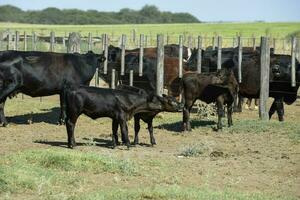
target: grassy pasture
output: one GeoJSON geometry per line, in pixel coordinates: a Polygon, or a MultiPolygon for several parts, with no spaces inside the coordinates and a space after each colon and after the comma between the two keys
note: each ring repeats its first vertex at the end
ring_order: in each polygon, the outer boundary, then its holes
{"type": "MultiPolygon", "coordinates": [[[[243,38],[243,46],[252,46],[253,42],[250,37],[256,36],[256,45],[260,46],[260,37],[267,35],[277,39],[271,43],[277,48],[277,53],[289,54],[291,48],[290,43],[290,36],[294,35],[300,38],[300,23],[293,23],[214,23],[192,24],[166,24],[118,25],[46,25],[28,24],[6,23],[0,23],[0,31],[9,29],[12,31],[19,31],[21,36],[25,30],[29,36],[32,32],[36,32],[37,36],[49,36],[51,31],[54,31],[56,37],[67,36],[69,32],[80,32],[82,37],[87,37],[89,32],[92,33],[92,37],[101,37],[101,34],[106,33],[109,35],[110,40],[110,44],[119,45],[120,38],[121,34],[127,34],[127,44],[126,48],[138,48],[139,34],[145,34],[147,37],[147,46],[156,46],[156,35],[160,33],[164,34],[169,43],[178,43],[179,34],[184,36],[184,45],[189,46],[188,37],[193,36],[190,45],[197,47],[197,36],[201,34],[204,38],[203,43],[203,48],[212,45],[212,36],[217,35],[223,36],[222,47],[232,47],[234,42],[233,39],[237,34],[241,34],[243,38]],[[133,40],[133,32],[135,32],[136,40],[133,40]]],[[[37,50],[44,51],[49,51],[49,42],[38,41],[37,42],[37,50]]],[[[102,51],[102,45],[100,41],[94,41],[92,50],[97,52],[102,51]]],[[[65,52],[67,48],[60,44],[55,44],[55,52],[65,52]]],[[[81,46],[82,52],[87,51],[87,44],[86,40],[82,40],[81,46]]],[[[0,50],[5,50],[7,45],[6,42],[0,42],[0,50]]],[[[31,51],[32,47],[31,38],[28,39],[27,49],[31,51]]],[[[19,45],[21,51],[25,44],[21,41],[19,45]]]]}
{"type": "Polygon", "coordinates": [[[217,34],[226,37],[234,37],[238,33],[246,37],[252,37],[252,35],[259,37],[265,35],[271,35],[274,37],[285,37],[289,34],[300,30],[300,22],[296,23],[211,23],[189,24],[143,24],[139,25],[135,24],[117,25],[47,25],[29,24],[7,23],[0,23],[0,30],[8,29],[29,32],[30,34],[33,30],[42,35],[49,35],[50,31],[54,31],[57,36],[62,36],[69,32],[80,32],[82,35],[87,36],[89,32],[99,36],[102,33],[107,33],[111,35],[132,34],[133,29],[135,28],[136,34],[155,35],[159,33],[176,37],[176,38],[181,34],[193,35],[195,36],[200,34],[210,36],[217,34]]]}

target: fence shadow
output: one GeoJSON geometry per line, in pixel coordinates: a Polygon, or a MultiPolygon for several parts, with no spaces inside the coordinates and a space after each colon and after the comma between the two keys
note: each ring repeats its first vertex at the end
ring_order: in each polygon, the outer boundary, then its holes
{"type": "MultiPolygon", "coordinates": [[[[169,131],[177,132],[181,132],[182,130],[182,121],[178,121],[180,122],[168,123],[162,124],[155,127],[153,128],[164,129],[165,129],[169,131]]],[[[211,126],[216,124],[216,122],[211,120],[191,120],[191,127],[192,129],[200,127],[207,127],[207,126],[211,127],[211,126]]]]}
{"type": "Polygon", "coordinates": [[[47,112],[35,113],[31,113],[20,115],[18,115],[7,117],[7,119],[9,123],[22,124],[29,124],[30,122],[35,123],[39,123],[43,122],[51,124],[57,124],[58,122],[59,117],[60,113],[60,107],[54,107],[50,109],[44,109],[41,111],[45,111],[47,112]]]}

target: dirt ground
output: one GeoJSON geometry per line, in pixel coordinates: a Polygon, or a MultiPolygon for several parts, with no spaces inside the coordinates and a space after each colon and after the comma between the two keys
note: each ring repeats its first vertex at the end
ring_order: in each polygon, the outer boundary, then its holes
{"type": "MultiPolygon", "coordinates": [[[[133,147],[128,150],[123,146],[111,150],[111,119],[103,119],[93,120],[81,115],[76,126],[75,135],[78,146],[72,151],[95,152],[102,154],[113,154],[120,158],[133,160],[143,167],[143,163],[152,163],[148,173],[135,178],[126,179],[121,177],[113,178],[104,174],[90,178],[92,183],[89,190],[93,191],[96,187],[114,185],[119,185],[124,188],[170,184],[174,183],[186,186],[204,186],[216,190],[222,190],[229,189],[235,191],[249,193],[264,193],[276,196],[289,196],[300,199],[300,148],[299,137],[296,141],[285,130],[285,125],[288,129],[289,123],[298,123],[298,132],[300,129],[300,99],[292,105],[285,105],[286,110],[285,115],[286,122],[280,124],[276,122],[277,116],[270,121],[275,123],[275,128],[268,130],[263,129],[239,131],[240,129],[225,128],[219,132],[213,131],[216,119],[204,119],[200,121],[197,116],[193,114],[192,132],[184,133],[180,132],[181,113],[165,113],[159,118],[154,120],[154,130],[157,143],[154,147],[150,146],[149,136],[145,125],[143,122],[140,134],[141,145],[133,147]],[[203,147],[203,154],[193,157],[186,157],[180,154],[185,149],[193,144],[203,147]]],[[[56,122],[59,114],[58,96],[48,97],[43,99],[26,97],[23,101],[20,94],[17,98],[8,101],[6,107],[6,114],[10,123],[8,127],[0,129],[0,156],[7,155],[30,149],[65,148],[67,136],[65,126],[58,126],[56,122]],[[27,123],[33,120],[32,124],[27,123]]],[[[256,123],[258,118],[258,111],[246,110],[242,113],[237,113],[233,115],[234,124],[243,124],[243,120],[249,119],[251,123],[256,123]]],[[[129,123],[129,132],[131,141],[133,141],[133,123],[132,119],[129,123]]]]}

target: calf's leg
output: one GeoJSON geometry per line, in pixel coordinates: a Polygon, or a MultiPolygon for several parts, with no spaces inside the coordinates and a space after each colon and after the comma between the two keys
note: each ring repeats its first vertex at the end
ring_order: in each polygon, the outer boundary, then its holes
{"type": "Polygon", "coordinates": [[[70,118],[67,118],[66,121],[66,126],[68,137],[68,146],[69,148],[73,148],[77,145],[76,144],[74,136],[74,131],[77,119],[78,119],[78,116],[74,116],[70,118]]]}
{"type": "Polygon", "coordinates": [[[190,116],[190,111],[192,107],[193,103],[194,102],[189,101],[185,101],[185,105],[183,109],[183,131],[191,131],[190,116]]]}
{"type": "Polygon", "coordinates": [[[112,145],[114,149],[116,146],[117,145],[119,145],[118,138],[118,132],[117,134],[119,124],[117,120],[115,119],[113,119],[112,124],[112,145]]]}
{"type": "Polygon", "coordinates": [[[282,98],[275,98],[270,108],[269,113],[269,118],[270,120],[272,116],[275,112],[276,110],[278,115],[279,121],[284,121],[284,117],[283,119],[284,113],[284,107],[282,98]]]}
{"type": "Polygon", "coordinates": [[[125,145],[129,148],[130,146],[130,142],[128,136],[128,128],[127,123],[125,119],[121,119],[120,121],[121,133],[123,138],[124,136],[124,141],[125,145]]]}
{"type": "Polygon", "coordinates": [[[139,143],[138,132],[139,134],[140,126],[140,119],[136,114],[134,117],[134,126],[135,134],[134,143],[135,145],[139,143]]]}
{"type": "Polygon", "coordinates": [[[233,125],[232,118],[232,104],[228,103],[227,106],[227,112],[228,126],[229,127],[233,125]]]}
{"type": "Polygon", "coordinates": [[[65,101],[64,99],[64,95],[62,92],[60,95],[60,114],[59,118],[58,123],[61,125],[65,124],[66,112],[66,105],[64,101],[65,101]]]}
{"type": "Polygon", "coordinates": [[[220,129],[222,129],[222,117],[224,114],[224,108],[223,110],[224,101],[223,96],[219,96],[217,99],[217,106],[218,120],[217,127],[218,131],[220,129]]]}
{"type": "Polygon", "coordinates": [[[156,143],[153,133],[153,119],[151,119],[150,121],[149,119],[148,126],[148,130],[150,135],[150,139],[151,145],[155,145],[156,143]]]}

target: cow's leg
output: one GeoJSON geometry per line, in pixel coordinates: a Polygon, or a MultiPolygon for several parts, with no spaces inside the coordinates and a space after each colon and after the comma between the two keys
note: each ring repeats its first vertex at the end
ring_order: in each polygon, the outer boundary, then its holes
{"type": "Polygon", "coordinates": [[[119,124],[117,120],[115,119],[113,119],[112,124],[112,145],[114,149],[116,146],[117,145],[119,145],[118,138],[118,132],[117,134],[119,124]]]}
{"type": "Polygon", "coordinates": [[[232,116],[232,109],[233,111],[232,105],[233,104],[229,103],[227,105],[227,112],[228,126],[229,127],[233,125],[232,116]]]}
{"type": "Polygon", "coordinates": [[[125,145],[129,148],[130,147],[130,143],[128,135],[128,130],[127,123],[125,119],[126,118],[120,120],[121,133],[123,136],[121,137],[124,137],[124,141],[125,145]]]}
{"type": "Polygon", "coordinates": [[[238,97],[238,102],[237,107],[233,110],[236,112],[242,112],[243,97],[239,94],[238,97]]]}
{"type": "Polygon", "coordinates": [[[249,110],[250,109],[251,109],[252,98],[248,98],[245,104],[245,109],[249,110]]]}
{"type": "Polygon", "coordinates": [[[189,117],[190,119],[190,107],[189,107],[185,105],[183,109],[183,131],[191,131],[191,126],[190,121],[189,117]]]}
{"type": "Polygon", "coordinates": [[[77,117],[79,116],[75,115],[70,118],[67,117],[66,120],[66,125],[68,137],[68,147],[71,148],[75,147],[76,145],[76,144],[74,136],[74,131],[77,119],[79,118],[77,117]]]}
{"type": "Polygon", "coordinates": [[[281,98],[280,100],[279,98],[276,104],[277,104],[277,112],[279,121],[284,121],[284,108],[283,99],[281,98]]]}
{"type": "Polygon", "coordinates": [[[153,119],[152,119],[148,121],[148,129],[150,136],[150,141],[152,146],[156,144],[156,143],[153,133],[153,119]]]}
{"type": "Polygon", "coordinates": [[[6,127],[8,124],[7,120],[4,113],[4,108],[6,99],[4,99],[4,101],[0,103],[0,125],[1,123],[3,127],[6,127]]]}
{"type": "Polygon", "coordinates": [[[237,94],[236,96],[235,94],[234,99],[233,112],[238,112],[238,104],[239,98],[237,94]]]}
{"type": "Polygon", "coordinates": [[[224,103],[224,99],[223,96],[219,96],[217,99],[217,106],[218,120],[217,127],[218,131],[220,129],[222,129],[222,116],[224,115],[224,111],[223,107],[224,103]]]}
{"type": "Polygon", "coordinates": [[[275,113],[276,109],[276,101],[275,98],[269,110],[269,119],[271,119],[272,115],[275,113]]]}
{"type": "Polygon", "coordinates": [[[269,118],[270,120],[272,116],[275,112],[276,110],[278,114],[279,121],[284,121],[283,114],[284,116],[284,112],[283,99],[281,98],[275,98],[270,108],[269,113],[269,118]]]}
{"type": "Polygon", "coordinates": [[[140,126],[140,118],[139,117],[135,115],[134,118],[134,126],[135,134],[134,143],[135,145],[139,143],[138,132],[139,134],[140,126]]]}
{"type": "Polygon", "coordinates": [[[62,92],[60,95],[60,114],[59,118],[58,123],[61,125],[65,124],[66,112],[66,106],[64,98],[64,94],[62,92]]]}

